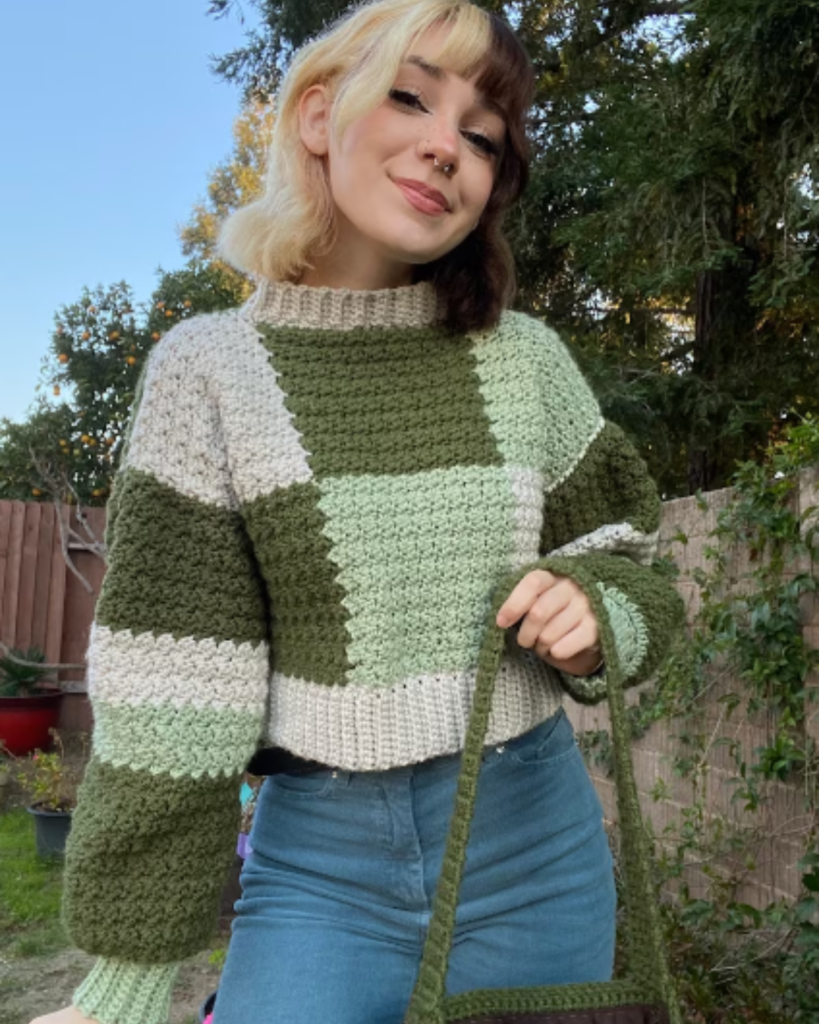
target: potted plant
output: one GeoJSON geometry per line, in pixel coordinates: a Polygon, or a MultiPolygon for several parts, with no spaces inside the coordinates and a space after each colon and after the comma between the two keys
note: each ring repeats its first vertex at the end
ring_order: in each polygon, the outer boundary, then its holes
{"type": "Polygon", "coordinates": [[[17,782],[31,801],[27,809],[34,819],[37,856],[45,857],[63,854],[71,823],[71,816],[77,800],[77,790],[83,774],[86,757],[87,737],[82,738],[83,747],[82,754],[73,759],[67,758],[63,741],[56,729],[51,729],[55,749],[50,752],[36,750],[22,761],[22,767],[17,776],[17,782]]]}
{"type": "Polygon", "coordinates": [[[53,671],[46,666],[44,653],[35,646],[27,650],[8,649],[0,645],[0,742],[13,756],[22,756],[36,749],[47,749],[50,743],[49,730],[58,726],[61,696],[59,686],[53,679],[53,671]]]}

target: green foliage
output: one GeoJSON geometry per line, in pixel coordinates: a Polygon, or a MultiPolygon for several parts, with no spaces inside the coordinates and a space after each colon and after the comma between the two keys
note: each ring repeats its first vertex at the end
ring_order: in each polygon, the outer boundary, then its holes
{"type": "Polygon", "coordinates": [[[45,654],[39,648],[33,647],[27,650],[11,649],[0,658],[0,697],[25,697],[37,692],[41,688],[41,684],[48,681],[53,672],[45,667],[46,663],[45,654]]]}
{"type": "Polygon", "coordinates": [[[159,283],[149,304],[137,305],[125,281],[106,288],[84,289],[79,300],[58,310],[49,352],[42,364],[40,391],[52,393],[47,400],[42,394],[34,412],[22,424],[0,419],[0,499],[47,500],[94,505],[105,504],[121,454],[125,431],[138,380],[148,355],[172,325],[195,314],[238,306],[246,294],[246,284],[236,275],[226,275],[218,265],[193,260],[180,271],[160,273],[159,283]]]}

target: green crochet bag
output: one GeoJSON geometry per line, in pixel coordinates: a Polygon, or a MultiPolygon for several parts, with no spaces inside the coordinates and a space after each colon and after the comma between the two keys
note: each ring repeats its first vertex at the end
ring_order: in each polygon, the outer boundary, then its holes
{"type": "MultiPolygon", "coordinates": [[[[481,989],[447,997],[445,982],[455,923],[456,909],[495,681],[505,642],[505,632],[494,624],[498,609],[529,569],[517,573],[500,587],[490,609],[479,661],[475,694],[464,750],[446,851],[419,973],[404,1024],[682,1024],[664,951],[655,893],[651,881],[647,837],[641,817],[631,761],[623,693],[623,678],[611,627],[598,589],[579,564],[571,576],[587,595],[598,619],[606,673],[611,722],[618,807],[628,955],[628,968],[623,977],[611,981],[527,988],[481,989]]],[[[550,568],[547,559],[537,563],[538,568],[550,568]]],[[[565,560],[561,560],[560,572],[566,576],[565,560]]]]}

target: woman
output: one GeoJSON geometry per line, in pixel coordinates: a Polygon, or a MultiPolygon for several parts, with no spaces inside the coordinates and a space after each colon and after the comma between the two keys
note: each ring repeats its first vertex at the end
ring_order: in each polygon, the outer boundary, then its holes
{"type": "Polygon", "coordinates": [[[162,1024],[179,961],[208,945],[235,838],[241,773],[262,748],[270,774],[262,790],[213,1024],[400,1024],[415,978],[443,848],[485,616],[493,590],[510,571],[531,567],[500,610],[498,623],[511,629],[495,697],[449,975],[449,990],[607,979],[612,969],[615,904],[611,862],[597,802],[561,706],[562,691],[593,701],[606,692],[595,615],[572,573],[580,564],[601,591],[629,683],[645,678],[656,664],[679,617],[679,599],[650,568],[660,504],[641,462],[599,407],[558,338],[538,322],[508,311],[514,276],[500,221],[526,184],[525,118],[533,77],[523,49],[504,22],[461,0],[385,0],[364,6],[300,52],[283,85],[265,195],[226,223],[222,251],[260,283],[243,309],[185,321],[166,337],[150,359],[109,513],[110,563],[91,639],[88,671],[96,721],[94,749],[67,853],[65,917],[75,943],[100,957],[69,1009],[38,1019],[49,1024],[162,1024]]]}

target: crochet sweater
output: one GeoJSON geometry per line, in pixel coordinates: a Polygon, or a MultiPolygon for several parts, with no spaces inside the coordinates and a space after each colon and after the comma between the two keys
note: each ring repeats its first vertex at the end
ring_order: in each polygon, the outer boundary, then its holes
{"type": "MultiPolygon", "coordinates": [[[[87,672],[95,722],[93,748],[65,857],[64,921],[75,944],[100,958],[73,998],[80,1010],[106,1024],[163,1024],[179,963],[212,940],[222,886],[235,853],[242,771],[257,748],[276,745],[303,757],[348,770],[380,770],[457,752],[464,738],[485,614],[498,580],[546,555],[568,576],[581,559],[601,590],[628,681],[639,682],[655,667],[680,616],[679,598],[650,565],[659,523],[660,502],[642,464],[618,428],[603,420],[594,397],[558,337],[536,320],[508,311],[494,330],[456,337],[442,329],[435,292],[429,283],[373,293],[264,283],[241,309],[180,322],[157,346],[145,369],[108,511],[109,564],[90,637],[87,672]]],[[[488,740],[494,744],[528,730],[558,710],[564,688],[583,701],[605,696],[605,674],[581,680],[562,675],[515,644],[512,630],[497,686],[488,740]]]]}

